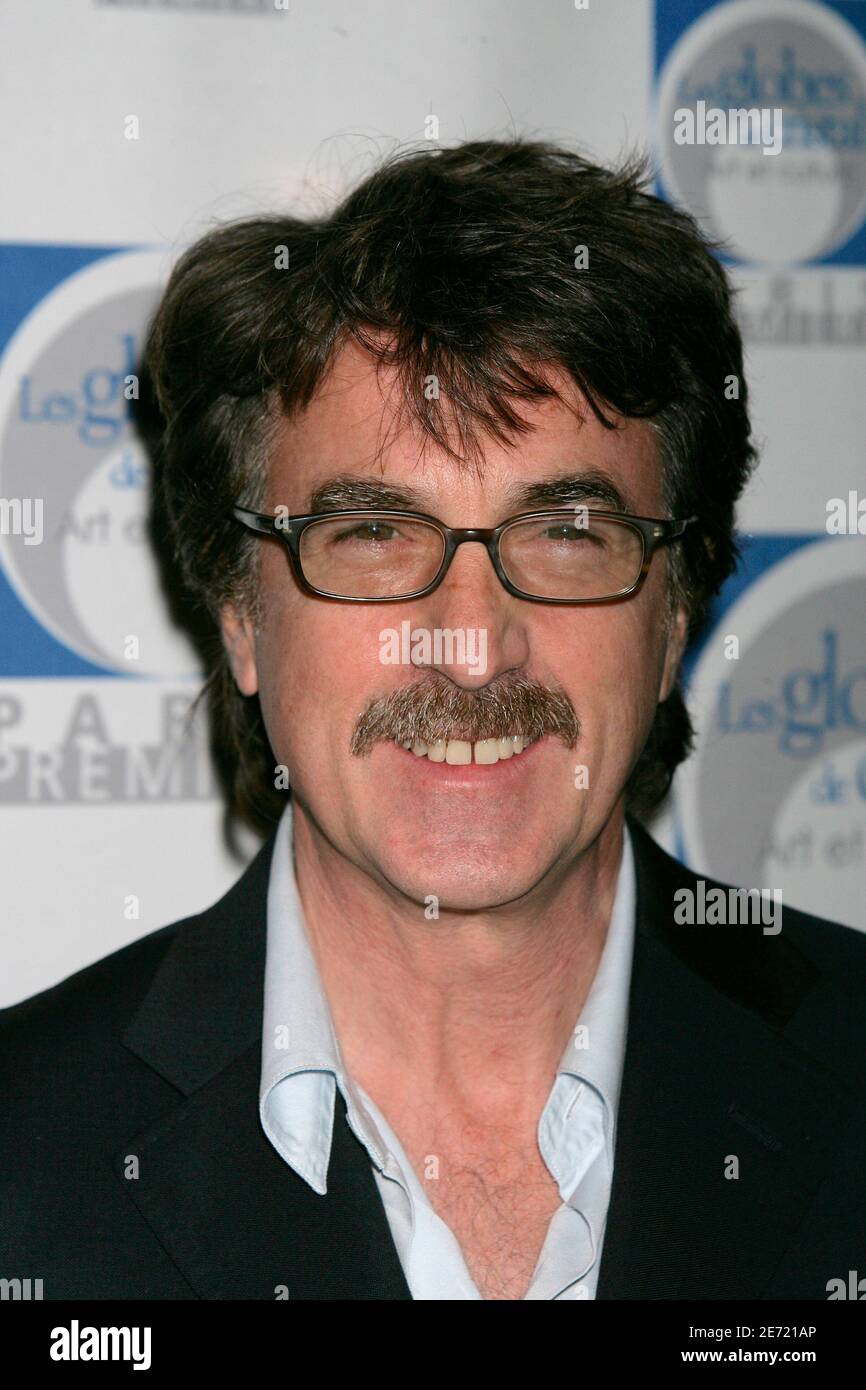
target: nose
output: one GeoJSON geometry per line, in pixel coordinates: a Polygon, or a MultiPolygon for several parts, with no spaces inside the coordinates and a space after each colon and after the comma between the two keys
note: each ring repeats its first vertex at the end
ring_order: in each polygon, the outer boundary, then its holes
{"type": "Polygon", "coordinates": [[[423,601],[423,624],[440,633],[440,642],[432,641],[429,665],[465,688],[480,688],[508,670],[520,669],[527,663],[530,652],[528,617],[531,606],[509,595],[500,582],[484,544],[468,540],[457,546],[447,574],[437,589],[423,601]]]}

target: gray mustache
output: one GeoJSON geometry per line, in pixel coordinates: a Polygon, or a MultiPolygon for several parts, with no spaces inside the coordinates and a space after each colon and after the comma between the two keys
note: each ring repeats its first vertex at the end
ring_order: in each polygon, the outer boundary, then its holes
{"type": "Polygon", "coordinates": [[[405,686],[373,701],[361,717],[351,740],[350,749],[354,756],[366,756],[378,742],[393,740],[401,742],[421,740],[429,744],[437,739],[450,738],[474,742],[481,739],[506,737],[519,732],[531,738],[549,735],[558,737],[568,747],[574,747],[580,735],[580,724],[568,697],[562,689],[550,689],[526,677],[518,675],[475,690],[463,689],[437,676],[405,686]]]}

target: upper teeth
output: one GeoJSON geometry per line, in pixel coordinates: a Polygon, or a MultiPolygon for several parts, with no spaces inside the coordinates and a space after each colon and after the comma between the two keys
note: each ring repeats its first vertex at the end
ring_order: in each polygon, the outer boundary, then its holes
{"type": "Polygon", "coordinates": [[[398,746],[411,750],[417,756],[427,756],[430,761],[454,764],[468,764],[474,762],[480,764],[493,764],[500,760],[509,758],[520,753],[536,739],[518,734],[512,736],[479,740],[473,743],[457,739],[438,739],[428,743],[422,740],[398,742],[398,746]]]}

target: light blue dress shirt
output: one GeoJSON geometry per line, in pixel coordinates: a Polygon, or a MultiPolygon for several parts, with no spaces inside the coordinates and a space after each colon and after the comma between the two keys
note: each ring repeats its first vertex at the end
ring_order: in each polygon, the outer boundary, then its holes
{"type": "MultiPolygon", "coordinates": [[[[260,1105],[260,1115],[265,1134],[286,1163],[318,1193],[325,1195],[338,1085],[346,1103],[346,1121],[367,1150],[403,1271],[414,1300],[478,1300],[482,1297],[468,1271],[458,1241],[431,1204],[396,1135],[374,1102],[346,1072],[330,1010],[306,931],[293,868],[291,802],[278,825],[269,882],[260,1105]]],[[[538,1126],[539,1151],[559,1189],[561,1204],[552,1217],[526,1300],[578,1300],[595,1298],[612,1176],[615,1135],[625,1044],[635,922],[635,870],[630,836],[626,827],[613,912],[600,962],[586,1003],[565,1050],[538,1126]]]]}

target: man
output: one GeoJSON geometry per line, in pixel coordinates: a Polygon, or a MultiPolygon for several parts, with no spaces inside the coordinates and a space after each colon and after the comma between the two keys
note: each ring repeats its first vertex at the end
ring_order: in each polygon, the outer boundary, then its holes
{"type": "Polygon", "coordinates": [[[754,464],[740,343],[725,275],[692,220],[647,194],[640,159],[609,172],[554,146],[513,140],[397,155],[320,222],[265,217],[215,230],[179,261],[153,325],[146,354],[164,420],[156,458],[159,509],[186,585],[222,633],[208,692],[233,810],[267,837],[237,886],[201,915],[153,934],[5,1014],[3,1271],[40,1274],[47,1297],[322,1299],[819,1299],[864,1256],[863,993],[866,943],[858,933],[792,910],[687,925],[677,907],[707,890],[653,842],[639,820],[660,803],[692,736],[677,677],[685,644],[737,557],[733,508],[754,464]]]}

